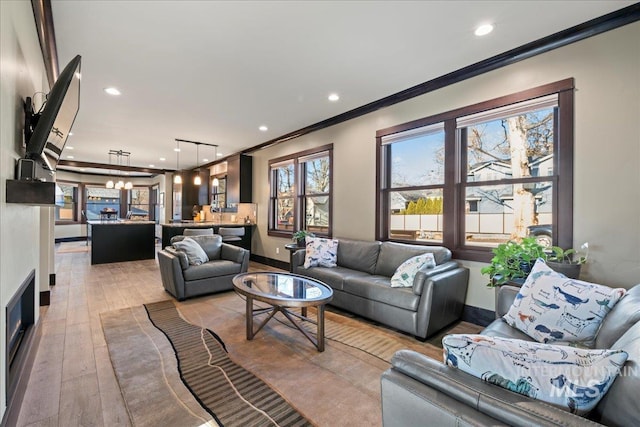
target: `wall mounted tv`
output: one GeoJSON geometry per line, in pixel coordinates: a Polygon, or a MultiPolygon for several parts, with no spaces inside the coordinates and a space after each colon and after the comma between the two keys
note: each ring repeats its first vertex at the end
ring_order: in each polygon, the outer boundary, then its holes
{"type": "Polygon", "coordinates": [[[20,159],[16,178],[21,179],[45,181],[53,181],[54,172],[79,109],[81,56],[77,55],[69,63],[60,74],[46,98],[45,102],[38,112],[34,112],[31,98],[25,99],[25,127],[24,131],[26,147],[24,159],[20,159]]]}

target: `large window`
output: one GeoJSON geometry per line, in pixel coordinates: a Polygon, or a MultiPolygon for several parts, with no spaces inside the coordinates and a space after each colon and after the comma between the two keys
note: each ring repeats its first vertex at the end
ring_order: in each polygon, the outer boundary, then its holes
{"type": "Polygon", "coordinates": [[[151,193],[149,187],[135,187],[128,191],[128,208],[127,217],[133,219],[150,220],[149,210],[151,205],[151,193]]]}
{"type": "Polygon", "coordinates": [[[57,223],[72,222],[77,222],[77,216],[78,188],[77,184],[65,183],[60,182],[57,185],[61,191],[61,194],[57,192],[56,195],[55,220],[57,223]]]}
{"type": "Polygon", "coordinates": [[[89,220],[97,220],[101,219],[101,214],[104,218],[104,213],[108,212],[114,216],[112,217],[121,217],[124,215],[120,215],[120,197],[121,191],[117,189],[108,189],[103,186],[86,186],[86,218],[89,220]]]}
{"type": "Polygon", "coordinates": [[[377,235],[379,239],[443,245],[452,249],[456,258],[486,261],[490,258],[490,249],[503,242],[527,236],[532,226],[545,224],[552,232],[554,244],[565,247],[572,247],[573,103],[573,80],[569,79],[520,93],[379,131],[377,135],[380,162],[378,171],[379,209],[377,217],[377,235]]]}
{"type": "Polygon", "coordinates": [[[227,181],[226,176],[218,178],[213,176],[211,179],[211,204],[214,208],[221,211],[227,207],[226,205],[227,181]],[[217,178],[217,184],[219,185],[214,185],[217,178]]]}
{"type": "Polygon", "coordinates": [[[304,229],[310,231],[319,236],[331,236],[332,170],[332,144],[315,149],[276,159],[270,161],[270,184],[269,235],[291,236],[294,231],[304,229]]]}

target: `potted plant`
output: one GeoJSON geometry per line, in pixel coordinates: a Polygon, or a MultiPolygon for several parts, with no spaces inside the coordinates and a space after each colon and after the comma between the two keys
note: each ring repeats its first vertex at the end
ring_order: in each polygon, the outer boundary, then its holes
{"type": "Polygon", "coordinates": [[[576,279],[580,276],[581,265],[587,261],[588,257],[588,242],[582,245],[579,252],[572,248],[565,250],[557,246],[552,246],[547,254],[546,259],[547,265],[555,271],[559,272],[570,278],[576,279]]]}
{"type": "Polygon", "coordinates": [[[296,244],[300,247],[305,247],[306,245],[306,238],[307,236],[312,237],[316,237],[313,233],[306,230],[300,230],[293,233],[292,237],[292,241],[298,243],[296,244]]]}
{"type": "Polygon", "coordinates": [[[491,264],[481,269],[481,273],[489,276],[490,280],[487,286],[492,287],[499,286],[510,281],[524,281],[536,260],[540,258],[546,259],[545,248],[537,242],[535,237],[526,237],[518,241],[512,240],[501,244],[492,250],[494,255],[491,261],[491,264]]]}

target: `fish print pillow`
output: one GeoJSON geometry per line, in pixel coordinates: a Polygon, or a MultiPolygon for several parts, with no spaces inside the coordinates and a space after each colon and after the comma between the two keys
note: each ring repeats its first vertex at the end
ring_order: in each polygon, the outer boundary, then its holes
{"type": "Polygon", "coordinates": [[[304,268],[306,269],[314,266],[329,267],[337,267],[337,256],[338,240],[322,238],[314,238],[306,236],[306,250],[304,268]]]}
{"type": "Polygon", "coordinates": [[[624,288],[613,288],[569,278],[551,269],[542,259],[538,259],[524,283],[509,310],[503,317],[509,325],[523,332],[539,342],[573,343],[593,348],[595,338],[604,318],[626,292],[624,288]]]}
{"type": "Polygon", "coordinates": [[[446,336],[442,339],[444,359],[445,363],[490,383],[520,394],[558,406],[563,409],[579,415],[584,415],[593,409],[610,388],[628,357],[628,353],[622,350],[596,349],[582,349],[573,347],[532,342],[522,340],[474,335],[459,334],[446,336]]]}

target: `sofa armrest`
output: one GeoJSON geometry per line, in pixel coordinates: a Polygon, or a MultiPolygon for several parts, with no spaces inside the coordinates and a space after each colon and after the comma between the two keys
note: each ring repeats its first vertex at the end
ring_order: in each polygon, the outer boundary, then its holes
{"type": "MultiPolygon", "coordinates": [[[[471,409],[487,417],[509,425],[520,426],[555,426],[559,425],[568,426],[596,426],[600,425],[586,419],[545,403],[505,389],[477,378],[455,368],[450,367],[411,350],[400,350],[393,356],[391,370],[406,376],[414,380],[413,386],[418,388],[425,387],[434,391],[440,396],[445,396],[458,402],[458,406],[454,406],[450,409],[456,412],[460,408],[471,409]]],[[[434,411],[447,410],[442,407],[435,407],[434,411]]]]}
{"type": "Polygon", "coordinates": [[[176,248],[172,246],[168,246],[163,250],[165,251],[177,258],[179,259],[180,265],[183,270],[189,268],[190,264],[187,256],[185,252],[174,249],[176,248]]]}
{"type": "Polygon", "coordinates": [[[221,259],[231,261],[237,263],[242,264],[241,272],[247,272],[249,264],[250,255],[250,251],[244,248],[226,243],[222,243],[221,250],[221,259]]]}
{"type": "Polygon", "coordinates": [[[166,291],[179,300],[185,300],[185,284],[181,262],[176,254],[176,251],[170,251],[166,249],[158,252],[158,261],[160,269],[162,284],[166,291]]]}
{"type": "Polygon", "coordinates": [[[459,264],[454,261],[449,261],[442,264],[436,266],[432,268],[424,267],[418,271],[414,279],[413,288],[413,292],[417,295],[421,295],[423,290],[424,285],[427,279],[434,277],[441,273],[459,268],[459,264]]]}
{"type": "Polygon", "coordinates": [[[514,301],[516,296],[520,292],[520,287],[508,285],[501,285],[497,291],[496,308],[496,319],[501,317],[508,312],[514,301]]]}

